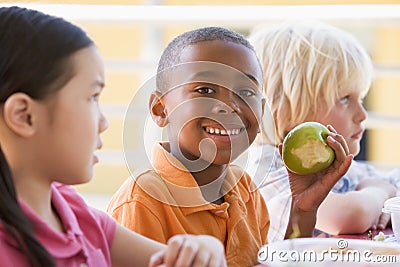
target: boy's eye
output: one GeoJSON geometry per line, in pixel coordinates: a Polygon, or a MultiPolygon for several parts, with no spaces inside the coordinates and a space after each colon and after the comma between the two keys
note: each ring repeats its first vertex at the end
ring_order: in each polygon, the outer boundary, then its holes
{"type": "Polygon", "coordinates": [[[211,88],[207,87],[200,87],[202,88],[197,88],[196,91],[197,92],[201,94],[210,94],[215,93],[215,90],[211,88]]]}
{"type": "Polygon", "coordinates": [[[340,104],[347,104],[349,101],[349,96],[344,96],[346,97],[341,98],[339,101],[340,104]]]}
{"type": "Polygon", "coordinates": [[[255,90],[249,89],[243,89],[239,90],[238,94],[243,97],[248,97],[256,95],[257,94],[253,91],[255,90]]]}

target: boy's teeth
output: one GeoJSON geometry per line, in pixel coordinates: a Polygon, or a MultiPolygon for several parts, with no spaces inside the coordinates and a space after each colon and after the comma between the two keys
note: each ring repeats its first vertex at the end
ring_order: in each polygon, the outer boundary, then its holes
{"type": "Polygon", "coordinates": [[[206,131],[211,134],[222,135],[236,135],[240,133],[240,129],[233,129],[227,130],[215,128],[210,127],[206,127],[206,131]]]}

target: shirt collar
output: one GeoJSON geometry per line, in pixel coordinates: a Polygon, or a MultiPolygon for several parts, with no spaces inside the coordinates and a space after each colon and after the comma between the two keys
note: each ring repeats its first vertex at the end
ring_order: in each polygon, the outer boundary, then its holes
{"type": "Polygon", "coordinates": [[[221,209],[225,210],[229,207],[229,203],[241,195],[245,203],[249,200],[249,195],[246,189],[242,186],[236,186],[241,184],[239,182],[243,173],[236,173],[229,167],[228,167],[222,188],[226,203],[219,205],[211,203],[205,200],[194,178],[184,165],[163,147],[168,145],[168,143],[158,143],[153,146],[152,161],[152,166],[157,173],[163,180],[174,200],[176,205],[181,207],[185,215],[204,210],[210,210],[221,209]]]}
{"type": "Polygon", "coordinates": [[[65,231],[64,233],[60,233],[52,228],[44,221],[25,203],[20,198],[19,203],[23,211],[29,219],[31,221],[35,234],[41,243],[45,245],[50,254],[57,258],[60,257],[64,258],[76,254],[81,248],[80,242],[74,242],[75,239],[81,237],[82,233],[75,215],[66,201],[53,183],[51,187],[51,201],[60,218],[65,231]],[[63,249],[59,248],[63,247],[63,249]]]}

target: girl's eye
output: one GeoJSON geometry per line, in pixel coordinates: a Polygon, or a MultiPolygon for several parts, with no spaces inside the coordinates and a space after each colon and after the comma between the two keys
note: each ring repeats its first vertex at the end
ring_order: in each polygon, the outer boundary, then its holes
{"type": "Polygon", "coordinates": [[[201,94],[210,94],[215,93],[215,90],[211,88],[207,87],[203,87],[196,89],[196,93],[197,92],[201,94]]]}
{"type": "Polygon", "coordinates": [[[344,105],[347,104],[348,104],[349,100],[349,96],[346,96],[342,98],[339,100],[339,103],[344,105]]]}
{"type": "Polygon", "coordinates": [[[91,97],[91,101],[96,102],[98,102],[99,101],[100,93],[95,93],[97,94],[93,94],[91,97]]]}

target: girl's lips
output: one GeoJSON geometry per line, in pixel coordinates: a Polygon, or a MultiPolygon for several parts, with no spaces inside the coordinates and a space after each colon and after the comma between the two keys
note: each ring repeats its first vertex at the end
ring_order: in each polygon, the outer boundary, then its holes
{"type": "Polygon", "coordinates": [[[99,160],[97,156],[98,155],[93,155],[93,163],[95,164],[99,162],[99,160]]]}
{"type": "Polygon", "coordinates": [[[351,138],[356,139],[361,139],[363,135],[364,130],[361,130],[355,134],[351,136],[351,138]]]}

